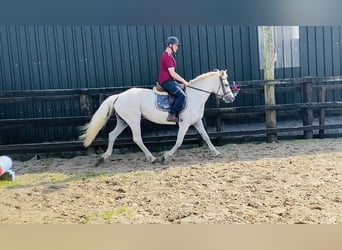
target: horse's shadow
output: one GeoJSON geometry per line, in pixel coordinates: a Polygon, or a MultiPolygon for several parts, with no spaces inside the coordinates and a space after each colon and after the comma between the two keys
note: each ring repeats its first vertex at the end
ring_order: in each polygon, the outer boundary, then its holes
{"type": "MultiPolygon", "coordinates": [[[[324,147],[314,141],[301,140],[285,144],[277,143],[268,144],[264,143],[229,144],[217,147],[222,154],[222,157],[214,157],[211,153],[208,147],[204,146],[191,148],[182,148],[176,152],[174,156],[164,162],[159,161],[153,164],[146,160],[145,155],[141,152],[115,153],[104,162],[100,155],[93,154],[93,155],[78,156],[70,159],[60,158],[49,158],[35,159],[23,162],[14,161],[13,166],[17,176],[28,174],[35,174],[40,175],[49,174],[53,175],[58,174],[64,175],[64,179],[61,180],[61,187],[68,181],[72,181],[76,179],[83,179],[94,178],[100,176],[110,177],[115,175],[133,172],[138,173],[144,171],[165,171],[172,168],[188,168],[192,166],[199,166],[204,168],[213,164],[217,164],[226,168],[235,162],[252,161],[257,161],[266,158],[281,158],[286,157],[290,161],[296,157],[315,155],[319,153],[329,153],[341,150],[337,139],[331,141],[329,145],[324,147]],[[311,143],[309,147],[307,143],[311,143]]],[[[164,152],[154,152],[155,157],[160,158],[164,152]]]]}
{"type": "MultiPolygon", "coordinates": [[[[13,169],[16,173],[17,181],[7,187],[11,189],[32,188],[41,187],[44,193],[54,192],[68,187],[72,183],[76,181],[87,181],[94,178],[103,178],[104,181],[109,178],[116,175],[134,173],[138,175],[146,171],[157,172],[164,171],[169,168],[184,167],[184,168],[201,163],[208,163],[224,159],[222,158],[216,158],[212,156],[207,148],[196,149],[196,153],[181,149],[172,157],[163,163],[159,161],[153,164],[146,160],[145,156],[142,152],[113,154],[111,157],[104,161],[100,155],[93,154],[93,155],[78,156],[71,158],[43,158],[38,157],[25,161],[13,161],[13,169]]],[[[159,158],[164,154],[161,152],[153,154],[159,158]]]]}
{"type": "Polygon", "coordinates": [[[37,158],[22,162],[18,161],[14,162],[13,167],[17,175],[28,174],[59,173],[81,177],[85,177],[102,173],[107,175],[133,172],[136,171],[157,171],[175,167],[185,167],[191,165],[202,163],[206,163],[221,162],[227,160],[224,153],[220,156],[215,157],[204,145],[203,147],[190,149],[180,149],[176,154],[165,161],[162,161],[163,152],[154,152],[154,155],[159,159],[154,163],[149,163],[142,152],[118,153],[114,154],[105,161],[101,155],[94,154],[82,156],[78,156],[71,158],[37,158]]]}

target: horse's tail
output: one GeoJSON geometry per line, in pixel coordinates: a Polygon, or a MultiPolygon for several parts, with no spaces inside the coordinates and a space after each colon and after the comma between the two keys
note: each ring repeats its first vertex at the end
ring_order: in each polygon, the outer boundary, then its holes
{"type": "Polygon", "coordinates": [[[79,137],[79,139],[83,140],[83,146],[88,147],[92,142],[95,138],[98,133],[101,129],[107,122],[108,120],[111,116],[114,109],[114,104],[118,97],[118,95],[112,95],[105,99],[92,117],[90,122],[80,128],[80,129],[82,133],[79,137]]]}

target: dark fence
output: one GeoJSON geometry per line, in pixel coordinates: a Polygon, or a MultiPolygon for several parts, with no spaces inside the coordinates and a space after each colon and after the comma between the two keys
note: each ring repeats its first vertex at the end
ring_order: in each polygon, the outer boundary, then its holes
{"type": "MultiPolygon", "coordinates": [[[[342,90],[341,77],[327,77],[323,78],[303,78],[275,80],[275,96],[288,92],[294,93],[300,96],[301,102],[295,103],[278,103],[274,105],[268,105],[240,106],[236,103],[228,105],[216,100],[216,107],[210,107],[205,109],[204,121],[209,135],[215,144],[223,141],[265,139],[268,134],[276,134],[280,136],[291,137],[291,133],[297,138],[306,138],[332,136],[341,136],[342,122],[334,119],[340,117],[342,110],[342,101],[335,99],[334,92],[342,90]],[[266,129],[265,114],[266,110],[276,110],[278,127],[270,129],[266,129]]],[[[30,105],[34,104],[37,108],[37,113],[43,106],[58,107],[71,110],[69,116],[44,117],[42,113],[36,117],[10,118],[0,120],[0,153],[50,152],[63,151],[84,150],[81,143],[78,139],[78,127],[87,123],[99,105],[107,96],[124,91],[126,88],[69,89],[63,90],[43,90],[0,92],[0,107],[9,107],[30,105]],[[30,134],[36,130],[36,134],[30,141],[30,134]]],[[[177,126],[157,125],[143,119],[142,121],[143,139],[146,144],[151,146],[155,145],[159,146],[173,144],[176,137],[177,126]]],[[[256,95],[262,95],[265,85],[269,81],[258,80],[237,82],[241,89],[238,97],[251,98],[256,95]]],[[[108,132],[114,128],[115,122],[114,116],[102,130],[92,145],[96,147],[106,146],[108,132]]],[[[128,128],[117,140],[115,147],[132,147],[134,144],[131,138],[130,130],[128,128]]],[[[200,137],[194,129],[190,129],[185,138],[185,143],[202,143],[200,137]]],[[[50,114],[59,113],[55,110],[50,110],[50,114]]]]}

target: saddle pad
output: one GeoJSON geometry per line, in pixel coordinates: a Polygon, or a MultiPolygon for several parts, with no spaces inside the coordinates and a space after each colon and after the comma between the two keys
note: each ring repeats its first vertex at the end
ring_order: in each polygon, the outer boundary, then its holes
{"type": "Polygon", "coordinates": [[[171,106],[169,100],[169,96],[167,95],[161,95],[157,94],[155,95],[156,97],[156,108],[162,111],[166,111],[169,112],[171,110],[171,106]]]}
{"type": "MultiPolygon", "coordinates": [[[[168,112],[171,110],[171,106],[174,101],[174,97],[172,97],[168,95],[160,95],[156,94],[155,97],[155,105],[157,109],[163,111],[168,112]]],[[[187,98],[186,98],[181,112],[184,111],[185,108],[187,104],[187,98]]]]}

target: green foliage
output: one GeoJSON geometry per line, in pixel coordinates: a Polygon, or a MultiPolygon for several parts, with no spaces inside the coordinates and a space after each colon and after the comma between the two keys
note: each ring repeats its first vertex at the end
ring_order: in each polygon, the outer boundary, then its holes
{"type": "Polygon", "coordinates": [[[82,217],[82,220],[79,222],[82,224],[87,224],[91,221],[92,217],[93,216],[88,215],[84,215],[86,216],[82,217]]]}
{"type": "Polygon", "coordinates": [[[12,187],[21,186],[22,184],[18,181],[14,181],[0,180],[0,187],[12,187]]]}
{"type": "Polygon", "coordinates": [[[120,207],[113,210],[104,212],[99,215],[106,221],[108,221],[113,217],[120,216],[124,216],[128,218],[132,217],[133,213],[133,211],[132,210],[127,208],[120,207]]]}

